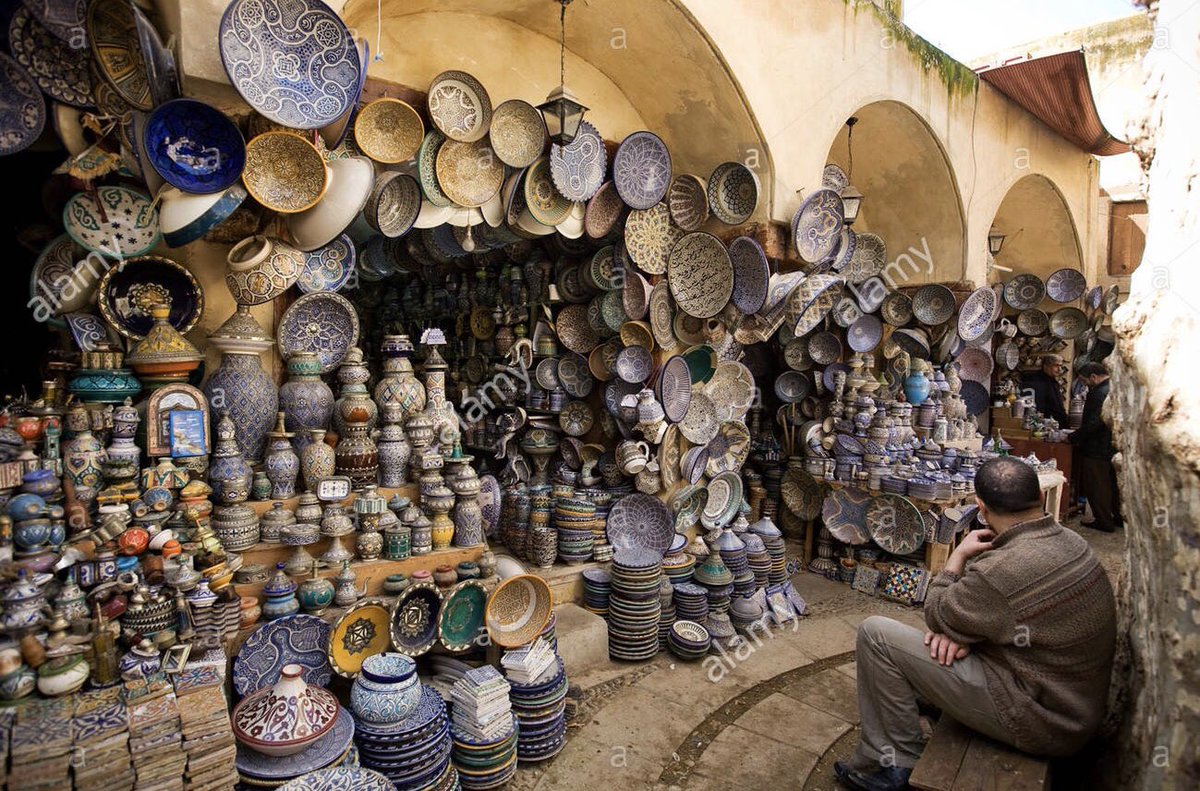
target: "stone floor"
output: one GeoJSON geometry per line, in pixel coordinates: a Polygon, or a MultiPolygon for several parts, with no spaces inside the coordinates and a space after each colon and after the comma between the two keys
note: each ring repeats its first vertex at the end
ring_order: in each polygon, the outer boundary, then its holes
{"type": "MultiPolygon", "coordinates": [[[[638,664],[610,663],[571,681],[584,691],[564,752],[542,765],[523,765],[510,787],[519,791],[562,789],[585,791],[639,789],[662,791],[750,791],[754,789],[795,789],[827,791],[840,787],[833,780],[832,763],[850,754],[857,740],[854,646],[857,625],[869,615],[882,614],[922,627],[921,611],[860,594],[846,586],[800,571],[793,582],[809,604],[808,615],[793,628],[781,628],[721,662],[680,663],[664,652],[651,662],[638,664]]],[[[1082,528],[1114,580],[1123,560],[1123,535],[1106,535],[1082,528]]]]}

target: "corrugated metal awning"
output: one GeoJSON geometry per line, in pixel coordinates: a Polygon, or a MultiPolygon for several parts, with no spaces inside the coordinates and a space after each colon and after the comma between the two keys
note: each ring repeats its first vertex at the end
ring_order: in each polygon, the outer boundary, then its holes
{"type": "Polygon", "coordinates": [[[1099,116],[1092,93],[1084,53],[1081,49],[1054,55],[1033,58],[976,70],[980,77],[1084,151],[1100,156],[1116,155],[1130,151],[1131,147],[1108,132],[1099,116]]]}

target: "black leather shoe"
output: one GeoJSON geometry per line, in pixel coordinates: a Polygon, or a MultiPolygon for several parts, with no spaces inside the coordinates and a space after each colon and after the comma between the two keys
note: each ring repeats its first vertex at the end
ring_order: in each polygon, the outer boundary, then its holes
{"type": "Polygon", "coordinates": [[[848,788],[858,791],[904,791],[909,788],[908,780],[912,772],[912,768],[886,767],[874,772],[864,772],[853,769],[841,762],[835,762],[834,768],[837,779],[848,788]]]}

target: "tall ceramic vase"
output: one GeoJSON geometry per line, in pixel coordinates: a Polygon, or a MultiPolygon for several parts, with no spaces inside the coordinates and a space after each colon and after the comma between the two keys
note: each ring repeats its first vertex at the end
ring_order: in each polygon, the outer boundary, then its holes
{"type": "Polygon", "coordinates": [[[210,344],[222,352],[221,364],[202,387],[215,416],[226,411],[237,428],[237,442],[244,457],[253,464],[263,458],[266,436],[279,409],[279,392],[274,380],[261,366],[260,355],[273,346],[273,339],[252,316],[247,305],[239,305],[235,313],[208,337],[210,344]]]}
{"type": "Polygon", "coordinates": [[[374,390],[374,398],[381,411],[390,400],[399,403],[403,411],[401,423],[424,410],[426,403],[426,389],[415,376],[410,358],[413,351],[413,347],[407,335],[390,335],[384,337],[381,348],[383,356],[382,375],[374,390]]]}
{"type": "Polygon", "coordinates": [[[223,500],[225,495],[223,488],[226,482],[243,485],[236,488],[245,488],[248,493],[252,478],[252,468],[245,460],[236,439],[237,432],[233,422],[227,413],[222,413],[216,425],[216,442],[209,469],[209,479],[216,500],[223,500]]]}
{"type": "Polygon", "coordinates": [[[297,454],[302,456],[304,449],[312,440],[312,429],[328,429],[334,406],[334,398],[331,388],[320,378],[320,363],[316,354],[311,352],[299,352],[290,356],[287,361],[289,379],[279,390],[279,408],[285,412],[287,430],[294,433],[293,444],[297,454]]]}
{"type": "Polygon", "coordinates": [[[440,354],[438,347],[445,344],[445,339],[440,330],[428,330],[424,343],[429,347],[429,353],[424,365],[426,402],[424,414],[434,422],[435,441],[440,445],[444,456],[458,439],[460,432],[458,416],[446,393],[446,373],[449,367],[440,354]]]}
{"type": "Polygon", "coordinates": [[[365,408],[367,416],[367,425],[368,433],[372,433],[376,427],[379,409],[365,385],[370,377],[370,371],[364,363],[362,350],[353,346],[348,351],[344,360],[338,369],[337,378],[340,385],[340,394],[335,404],[333,415],[333,428],[340,436],[346,432],[346,415],[348,411],[357,412],[365,408]]]}
{"type": "Polygon", "coordinates": [[[292,433],[285,430],[285,414],[278,411],[276,429],[268,433],[270,443],[264,464],[268,478],[272,485],[271,498],[278,500],[287,499],[295,495],[295,485],[300,469],[300,461],[291,444],[292,433]]]}
{"type": "Polygon", "coordinates": [[[306,489],[310,492],[315,492],[317,485],[321,479],[334,475],[336,470],[336,461],[334,448],[325,442],[326,431],[322,429],[312,429],[310,433],[309,442],[301,454],[301,466],[306,489]]]}
{"type": "Polygon", "coordinates": [[[376,442],[378,451],[379,471],[379,484],[385,487],[402,487],[406,481],[408,468],[412,455],[412,448],[401,424],[403,417],[403,407],[396,401],[389,401],[384,404],[382,411],[383,424],[376,442]]]}
{"type": "Polygon", "coordinates": [[[336,471],[338,475],[347,475],[350,479],[353,490],[358,491],[376,483],[378,472],[378,452],[374,442],[367,432],[365,420],[348,421],[346,434],[339,439],[335,452],[336,471]]]}

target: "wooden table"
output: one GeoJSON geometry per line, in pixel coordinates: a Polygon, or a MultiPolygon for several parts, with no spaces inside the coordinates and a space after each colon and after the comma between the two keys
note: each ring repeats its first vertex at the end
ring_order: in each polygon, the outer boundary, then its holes
{"type": "MultiPolygon", "coordinates": [[[[1030,438],[1027,433],[1011,432],[1002,430],[1003,439],[1012,446],[1011,455],[1025,457],[1031,453],[1041,460],[1055,460],[1058,469],[1064,478],[1065,485],[1058,488],[1059,500],[1051,511],[1057,516],[1060,511],[1074,502],[1072,488],[1073,456],[1074,446],[1066,442],[1050,442],[1030,438]],[[1068,499],[1063,499],[1064,493],[1068,499]]],[[[1051,510],[1048,505],[1047,510],[1051,510]]]]}

